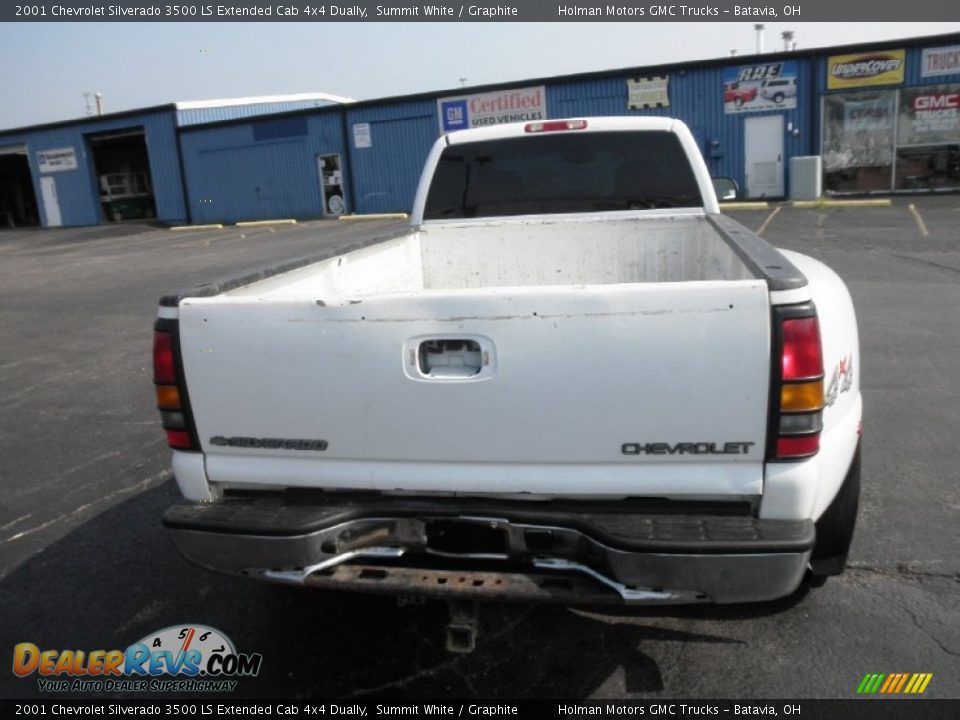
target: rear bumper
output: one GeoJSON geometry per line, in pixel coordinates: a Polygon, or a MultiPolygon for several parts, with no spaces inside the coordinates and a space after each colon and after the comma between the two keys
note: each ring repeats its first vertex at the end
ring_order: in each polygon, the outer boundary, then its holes
{"type": "Polygon", "coordinates": [[[407,595],[585,604],[658,604],[704,602],[729,603],[771,600],[791,593],[801,584],[816,537],[812,521],[764,521],[747,514],[644,512],[641,507],[623,511],[624,503],[574,510],[523,502],[455,499],[445,500],[394,498],[299,502],[271,499],[236,498],[213,504],[184,503],[169,508],[163,519],[179,551],[188,559],[211,570],[309,586],[407,595]]]}

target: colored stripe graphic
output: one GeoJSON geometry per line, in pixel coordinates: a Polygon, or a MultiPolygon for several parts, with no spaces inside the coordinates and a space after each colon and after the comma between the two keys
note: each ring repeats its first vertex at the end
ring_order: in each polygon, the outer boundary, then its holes
{"type": "Polygon", "coordinates": [[[857,694],[873,694],[877,693],[884,694],[923,694],[933,677],[933,673],[894,673],[890,674],[878,673],[866,673],[857,687],[857,694]]]}
{"type": "Polygon", "coordinates": [[[908,673],[902,673],[900,680],[897,685],[893,692],[900,693],[904,686],[908,678],[908,673]]]}

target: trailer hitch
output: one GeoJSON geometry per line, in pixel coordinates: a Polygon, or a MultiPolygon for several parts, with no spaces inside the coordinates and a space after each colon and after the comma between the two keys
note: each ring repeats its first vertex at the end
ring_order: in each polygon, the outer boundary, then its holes
{"type": "Polygon", "coordinates": [[[446,648],[449,652],[458,653],[471,653],[475,648],[477,635],[479,628],[479,603],[475,601],[457,600],[448,600],[449,619],[446,638],[446,648]]]}

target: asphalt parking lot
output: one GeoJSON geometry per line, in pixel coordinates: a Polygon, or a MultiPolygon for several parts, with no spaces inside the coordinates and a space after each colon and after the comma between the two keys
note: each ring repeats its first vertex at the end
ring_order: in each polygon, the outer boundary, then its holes
{"type": "Polygon", "coordinates": [[[317,222],[297,225],[178,233],[141,225],[0,233],[0,658],[0,698],[39,696],[36,679],[17,679],[9,670],[13,644],[27,640],[43,648],[121,648],[163,627],[198,622],[224,630],[242,651],[263,653],[262,673],[239,683],[237,696],[285,698],[455,697],[502,698],[850,698],[866,672],[930,672],[929,698],[960,698],[960,476],[954,456],[960,432],[960,196],[896,199],[890,208],[739,211],[733,216],[777,245],[817,256],[840,273],[852,290],[860,322],[865,419],[863,497],[849,571],[818,589],[767,605],[633,610],[602,614],[551,607],[495,605],[484,607],[476,652],[449,656],[444,649],[445,606],[437,603],[403,607],[386,598],[319,593],[214,575],[182,562],[159,524],[160,513],[178,497],[155,410],[150,371],[151,326],[160,294],[258,265],[348,244],[366,233],[393,229],[397,224],[317,222]]]}

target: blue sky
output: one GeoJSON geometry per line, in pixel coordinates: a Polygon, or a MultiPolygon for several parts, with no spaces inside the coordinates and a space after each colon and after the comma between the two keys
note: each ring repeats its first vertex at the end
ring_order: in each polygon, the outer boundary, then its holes
{"type": "MultiPolygon", "coordinates": [[[[0,23],[0,67],[4,68],[0,91],[0,129],[84,116],[84,92],[103,92],[107,113],[175,101],[319,91],[363,99],[458,87],[464,77],[468,86],[577,72],[725,56],[734,48],[742,55],[754,52],[753,23],[312,23],[0,23]]],[[[792,29],[801,48],[960,31],[960,23],[768,23],[765,37],[767,50],[781,47],[780,31],[792,29]]]]}

